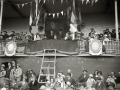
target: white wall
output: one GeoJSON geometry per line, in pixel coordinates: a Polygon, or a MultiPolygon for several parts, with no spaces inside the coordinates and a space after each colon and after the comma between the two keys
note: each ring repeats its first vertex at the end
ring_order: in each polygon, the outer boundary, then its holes
{"type": "MultiPolygon", "coordinates": [[[[85,22],[85,26],[86,26],[83,31],[85,35],[85,37],[87,36],[90,31],[90,28],[94,28],[98,34],[99,33],[100,33],[107,28],[110,28],[111,31],[113,27],[114,29],[115,27],[115,19],[114,14],[82,14],[82,20],[84,24],[85,22]]],[[[23,32],[21,31],[28,32],[29,32],[29,18],[21,19],[23,18],[3,18],[3,23],[2,30],[5,30],[9,32],[13,30],[17,32],[23,32]]],[[[120,20],[119,21],[120,23],[120,20]]]]}

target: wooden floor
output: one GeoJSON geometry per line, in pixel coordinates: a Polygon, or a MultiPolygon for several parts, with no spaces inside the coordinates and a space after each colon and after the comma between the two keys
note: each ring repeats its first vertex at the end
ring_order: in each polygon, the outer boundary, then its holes
{"type": "MultiPolygon", "coordinates": [[[[57,53],[56,56],[82,56],[80,57],[84,56],[88,56],[89,57],[94,55],[90,55],[89,53],[80,53],[75,55],[74,53],[74,55],[70,54],[67,54],[57,53]]],[[[43,55],[43,53],[38,53],[31,55],[33,54],[28,54],[20,53],[16,53],[15,56],[24,56],[22,57],[27,56],[38,56],[42,57],[43,55]]],[[[100,56],[120,56],[120,54],[117,54],[113,53],[107,54],[103,53],[102,55],[97,55],[100,56]]],[[[45,56],[55,56],[55,54],[53,53],[46,53],[45,56]]],[[[0,57],[4,57],[6,56],[2,54],[1,56],[0,54],[0,57]]],[[[96,56],[95,54],[94,56],[96,56]]]]}

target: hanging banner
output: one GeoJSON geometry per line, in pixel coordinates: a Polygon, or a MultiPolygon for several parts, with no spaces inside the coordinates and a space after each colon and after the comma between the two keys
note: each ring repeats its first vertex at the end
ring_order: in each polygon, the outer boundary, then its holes
{"type": "Polygon", "coordinates": [[[46,1],[47,0],[44,0],[44,5],[46,1]]]}
{"type": "Polygon", "coordinates": [[[84,2],[84,0],[82,0],[82,5],[84,2]]]}
{"type": "Polygon", "coordinates": [[[99,0],[95,0],[95,4],[97,1],[99,0]]]}
{"type": "Polygon", "coordinates": [[[53,1],[53,6],[54,4],[54,0],[53,1]]]}
{"type": "Polygon", "coordinates": [[[57,17],[59,17],[59,13],[57,13],[57,17]]]}

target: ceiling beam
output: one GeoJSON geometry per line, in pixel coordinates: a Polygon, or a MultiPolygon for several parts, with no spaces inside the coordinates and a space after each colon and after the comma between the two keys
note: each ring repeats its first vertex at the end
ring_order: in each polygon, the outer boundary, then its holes
{"type": "MultiPolygon", "coordinates": [[[[25,18],[25,17],[21,12],[18,7],[17,8],[14,4],[10,4],[11,7],[23,18],[25,18]]],[[[10,0],[9,3],[12,3],[10,0]]]]}

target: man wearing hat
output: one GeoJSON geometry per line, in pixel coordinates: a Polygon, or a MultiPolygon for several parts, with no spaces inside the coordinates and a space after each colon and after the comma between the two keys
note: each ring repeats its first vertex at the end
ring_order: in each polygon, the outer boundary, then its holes
{"type": "Polygon", "coordinates": [[[94,88],[93,86],[96,84],[95,80],[93,79],[93,75],[91,74],[89,74],[89,78],[87,79],[86,84],[87,90],[90,90],[94,88]]]}
{"type": "Polygon", "coordinates": [[[20,64],[18,62],[17,67],[15,71],[15,77],[16,81],[20,81],[21,80],[22,70],[20,67],[20,64]]]}
{"type": "Polygon", "coordinates": [[[3,40],[7,40],[5,39],[9,38],[9,34],[8,36],[7,31],[3,31],[2,33],[3,37],[3,40]]]}

